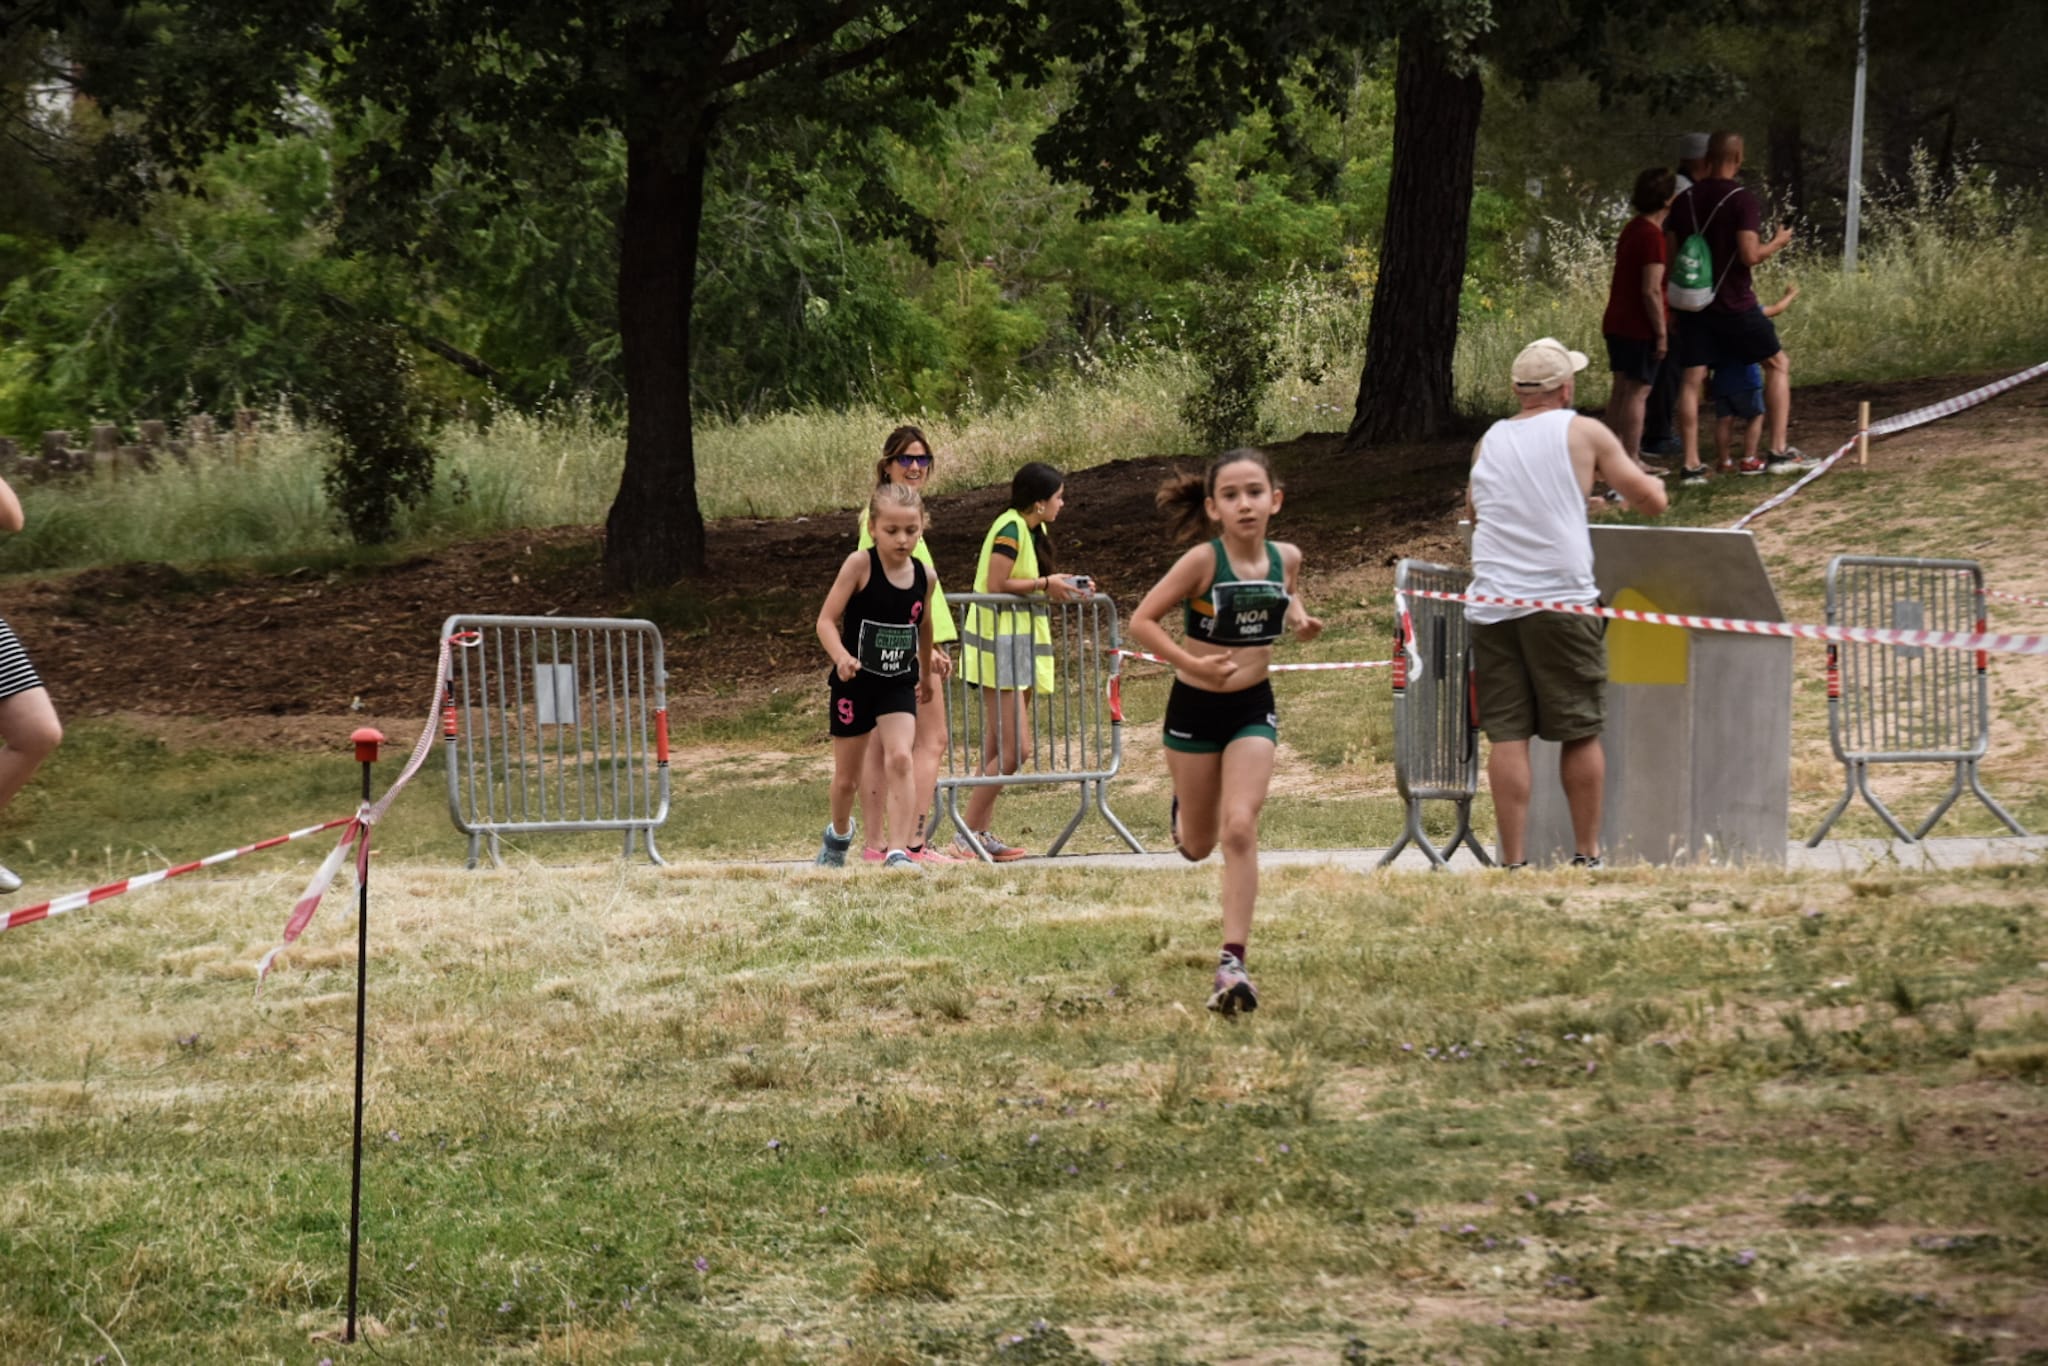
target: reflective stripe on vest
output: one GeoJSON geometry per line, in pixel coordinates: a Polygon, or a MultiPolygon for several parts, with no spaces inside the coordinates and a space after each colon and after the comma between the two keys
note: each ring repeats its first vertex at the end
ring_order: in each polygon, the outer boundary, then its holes
{"type": "MultiPolygon", "coordinates": [[[[1029,617],[1034,691],[1052,693],[1056,685],[1055,661],[1051,635],[1049,603],[1030,599],[1013,608],[971,603],[966,609],[961,635],[962,656],[960,664],[963,680],[972,686],[999,686],[1002,681],[997,662],[1002,639],[1026,636],[1025,617],[1029,617]]],[[[994,521],[986,534],[977,564],[974,588],[977,593],[988,593],[992,553],[999,529],[1014,523],[1023,531],[1009,578],[1032,579],[1040,577],[1035,546],[1021,514],[1007,510],[994,521]]]]}

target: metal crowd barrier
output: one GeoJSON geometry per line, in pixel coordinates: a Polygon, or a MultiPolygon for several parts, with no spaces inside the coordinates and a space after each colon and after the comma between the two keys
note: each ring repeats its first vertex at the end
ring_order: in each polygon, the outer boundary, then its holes
{"type": "MultiPolygon", "coordinates": [[[[1828,646],[1828,708],[1831,745],[1845,768],[1845,792],[1806,843],[1816,847],[1858,794],[1900,840],[1921,840],[1960,797],[1964,784],[2014,835],[2027,833],[1983,787],[1978,766],[1988,747],[1990,712],[1986,653],[1842,641],[1828,646]],[[1869,766],[1882,763],[1944,763],[1954,765],[1952,787],[1911,834],[1869,787],[1869,766]]],[[[1831,559],[1826,578],[1827,623],[1841,626],[1983,632],[1987,615],[1982,569],[1976,561],[1845,555],[1831,559]]]]}
{"type": "Polygon", "coordinates": [[[1396,783],[1405,808],[1404,832],[1378,863],[1386,867],[1412,842],[1436,868],[1444,868],[1462,843],[1487,867],[1494,863],[1471,831],[1471,812],[1479,774],[1476,721],[1472,715],[1469,629],[1462,604],[1408,596],[1411,590],[1463,593],[1471,582],[1470,570],[1405,558],[1396,567],[1395,588],[1407,610],[1396,619],[1393,676],[1393,717],[1396,783]],[[1435,847],[1421,825],[1425,801],[1449,801],[1458,821],[1448,844],[1435,847]],[[1420,659],[1411,669],[1410,645],[1420,659]]]}
{"type": "Polygon", "coordinates": [[[444,637],[456,640],[443,707],[443,737],[451,818],[469,840],[467,866],[475,868],[486,840],[493,864],[501,867],[500,837],[512,833],[590,830],[623,830],[625,856],[644,838],[647,857],[658,866],[665,863],[655,847],[654,830],[669,816],[670,788],[665,666],[661,635],[645,620],[452,615],[443,626],[444,637]]]}
{"type": "Polygon", "coordinates": [[[1112,700],[1122,664],[1119,614],[1113,600],[1100,593],[1068,604],[996,594],[948,593],[947,598],[962,632],[952,675],[944,691],[949,738],[945,766],[938,780],[929,838],[942,837],[945,822],[964,832],[959,803],[961,790],[986,786],[1079,785],[1077,812],[1045,852],[1057,855],[1093,806],[1133,852],[1145,850],[1107,804],[1106,785],[1121,770],[1122,716],[1112,700]],[[983,687],[968,685],[963,664],[972,644],[969,609],[977,604],[1000,608],[1020,625],[1033,620],[1047,623],[1051,642],[1036,647],[1039,658],[1050,652],[1056,674],[1054,691],[1006,690],[993,736],[984,710],[983,687]],[[1006,737],[1017,761],[1014,773],[985,773],[985,755],[1006,737]],[[1016,744],[1017,707],[1029,707],[1029,750],[1016,744]]]}

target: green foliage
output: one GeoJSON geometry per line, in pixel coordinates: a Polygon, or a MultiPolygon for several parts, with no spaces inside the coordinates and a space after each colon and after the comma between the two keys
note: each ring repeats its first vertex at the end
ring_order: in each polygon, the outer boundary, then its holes
{"type": "Polygon", "coordinates": [[[426,440],[413,390],[412,365],[395,326],[347,319],[332,326],[323,337],[316,355],[323,378],[316,407],[334,432],[339,444],[322,482],[339,523],[359,545],[383,544],[393,538],[398,509],[419,505],[434,483],[435,451],[426,440]]]}
{"type": "Polygon", "coordinates": [[[1185,344],[1195,363],[1194,383],[1181,401],[1182,418],[1206,447],[1216,450],[1257,441],[1264,433],[1262,414],[1266,390],[1278,373],[1278,356],[1269,309],[1255,293],[1224,281],[1211,281],[1198,296],[1185,344]]]}

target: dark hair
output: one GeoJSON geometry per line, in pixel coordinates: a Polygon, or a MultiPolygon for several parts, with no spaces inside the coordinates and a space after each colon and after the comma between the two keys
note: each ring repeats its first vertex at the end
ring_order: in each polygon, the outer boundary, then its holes
{"type": "Polygon", "coordinates": [[[1661,167],[1644,169],[1636,179],[1630,199],[1631,206],[1640,214],[1654,213],[1668,204],[1676,190],[1676,173],[1661,167]]]}
{"type": "Polygon", "coordinates": [[[899,426],[890,432],[883,443],[882,456],[876,467],[878,485],[890,483],[888,472],[890,464],[911,444],[923,445],[928,454],[933,454],[931,445],[917,426],[907,424],[899,426]]]}
{"type": "MultiPolygon", "coordinates": [[[[1064,487],[1065,478],[1054,466],[1041,462],[1030,462],[1020,468],[1013,477],[1008,507],[1012,510],[1022,512],[1038,502],[1052,498],[1064,487]]],[[[1053,572],[1055,561],[1050,533],[1042,525],[1029,528],[1041,573],[1053,572]]]]}
{"type": "Polygon", "coordinates": [[[1252,462],[1265,473],[1276,489],[1280,487],[1267,454],[1258,448],[1243,447],[1226,451],[1215,458],[1202,475],[1181,473],[1161,483],[1155,496],[1156,505],[1169,516],[1175,537],[1193,542],[1215,534],[1215,525],[1207,515],[1206,501],[1213,493],[1217,476],[1223,468],[1237,463],[1252,462]]]}

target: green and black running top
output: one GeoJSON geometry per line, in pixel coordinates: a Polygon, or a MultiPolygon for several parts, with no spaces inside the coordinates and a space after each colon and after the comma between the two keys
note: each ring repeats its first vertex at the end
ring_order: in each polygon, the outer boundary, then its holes
{"type": "Polygon", "coordinates": [[[1279,547],[1270,541],[1265,544],[1271,577],[1266,580],[1242,580],[1237,577],[1221,536],[1210,541],[1217,561],[1212,582],[1205,593],[1185,603],[1185,630],[1187,637],[1230,648],[1271,645],[1281,638],[1291,599],[1284,586],[1284,570],[1279,547]]]}
{"type": "Polygon", "coordinates": [[[841,641],[845,649],[858,660],[863,674],[886,679],[917,682],[919,630],[926,609],[929,585],[924,565],[912,559],[913,584],[901,589],[890,583],[877,550],[870,546],[868,582],[849,598],[841,620],[841,641]]]}

